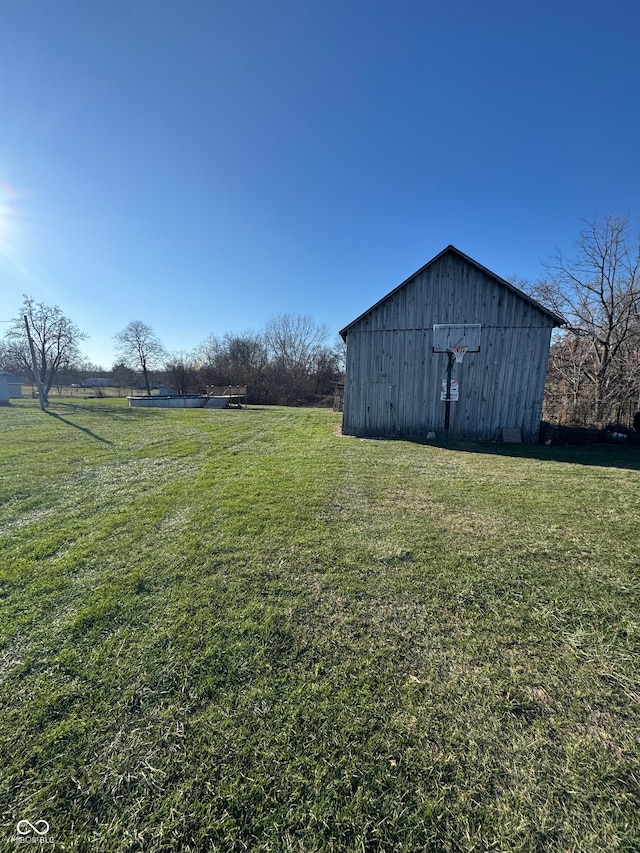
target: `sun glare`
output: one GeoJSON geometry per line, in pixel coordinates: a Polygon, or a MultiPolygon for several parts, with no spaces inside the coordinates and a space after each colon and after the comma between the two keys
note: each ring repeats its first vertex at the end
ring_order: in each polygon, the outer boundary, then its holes
{"type": "Polygon", "coordinates": [[[13,229],[13,218],[12,211],[15,194],[8,186],[0,186],[0,249],[4,254],[5,243],[9,242],[11,233],[13,229]]]}
{"type": "Polygon", "coordinates": [[[20,218],[18,210],[18,193],[7,183],[0,185],[0,261],[4,261],[19,271],[24,272],[23,265],[21,261],[20,218]]]}

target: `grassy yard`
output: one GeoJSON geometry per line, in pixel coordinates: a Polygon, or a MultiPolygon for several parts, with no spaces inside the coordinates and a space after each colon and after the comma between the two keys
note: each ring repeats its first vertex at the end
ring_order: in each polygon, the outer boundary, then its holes
{"type": "Polygon", "coordinates": [[[124,400],[55,401],[46,415],[29,399],[0,410],[0,634],[2,685],[1,849],[19,849],[16,826],[21,820],[49,822],[48,849],[90,851],[320,852],[473,851],[626,851],[640,850],[640,687],[638,677],[640,625],[640,452],[626,449],[464,445],[446,448],[395,441],[363,441],[339,435],[339,416],[327,411],[272,408],[233,411],[128,409],[124,400]]]}

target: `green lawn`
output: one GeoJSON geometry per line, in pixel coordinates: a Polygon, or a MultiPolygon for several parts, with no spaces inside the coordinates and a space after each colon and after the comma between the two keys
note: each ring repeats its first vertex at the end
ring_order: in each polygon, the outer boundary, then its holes
{"type": "Polygon", "coordinates": [[[48,821],[48,849],[91,851],[355,851],[505,851],[639,851],[640,847],[640,691],[639,678],[640,451],[631,449],[461,445],[445,448],[398,441],[364,441],[339,435],[339,416],[323,410],[256,408],[234,411],[128,409],[124,400],[54,402],[46,415],[29,399],[0,410],[0,634],[2,681],[2,849],[18,849],[16,823],[48,821]]]}

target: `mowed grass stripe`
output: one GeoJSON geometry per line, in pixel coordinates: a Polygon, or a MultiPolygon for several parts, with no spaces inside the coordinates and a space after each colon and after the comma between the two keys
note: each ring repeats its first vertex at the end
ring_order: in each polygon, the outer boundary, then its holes
{"type": "Polygon", "coordinates": [[[636,850],[640,839],[638,783],[638,457],[615,449],[569,451],[543,448],[440,447],[352,439],[337,434],[338,416],[321,410],[251,409],[235,412],[128,410],[123,401],[96,401],[54,405],[46,416],[27,401],[1,411],[7,454],[2,456],[0,565],[2,570],[3,773],[0,794],[7,838],[21,819],[47,819],[59,849],[186,851],[636,850]]]}

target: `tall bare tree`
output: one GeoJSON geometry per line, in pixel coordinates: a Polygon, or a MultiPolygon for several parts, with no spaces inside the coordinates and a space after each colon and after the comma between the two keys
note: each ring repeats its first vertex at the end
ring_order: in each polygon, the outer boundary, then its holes
{"type": "Polygon", "coordinates": [[[312,402],[331,392],[340,375],[341,359],[339,350],[325,345],[328,333],[326,327],[315,323],[311,318],[292,314],[282,314],[271,317],[263,331],[248,330],[240,334],[228,333],[221,338],[211,336],[195,351],[201,385],[247,385],[252,402],[284,405],[312,402]]]}
{"type": "Polygon", "coordinates": [[[174,388],[179,395],[183,395],[188,394],[194,390],[197,379],[197,369],[196,354],[182,351],[168,353],[165,365],[165,372],[168,383],[174,388]]]}
{"type": "Polygon", "coordinates": [[[111,373],[113,385],[118,389],[118,396],[121,396],[123,388],[133,389],[138,386],[139,378],[136,372],[122,362],[115,362],[112,367],[111,373]]]}
{"type": "Polygon", "coordinates": [[[254,400],[259,400],[264,371],[267,365],[267,354],[262,335],[250,329],[240,334],[226,333],[222,339],[211,336],[195,351],[202,385],[221,385],[240,384],[250,386],[254,400]]]}
{"type": "Polygon", "coordinates": [[[166,356],[164,347],[150,326],[139,320],[131,321],[122,331],[113,336],[116,343],[116,351],[119,358],[124,364],[132,369],[141,369],[144,383],[148,397],[151,393],[149,375],[149,371],[161,365],[166,356]]]}
{"type": "Polygon", "coordinates": [[[50,389],[60,371],[70,368],[80,357],[79,343],[88,337],[69,318],[64,315],[58,306],[49,306],[42,302],[38,303],[32,298],[24,295],[21,316],[15,319],[7,334],[7,350],[13,363],[21,370],[30,375],[39,387],[42,408],[46,407],[50,389]]]}
{"type": "Polygon", "coordinates": [[[592,421],[599,426],[612,415],[623,363],[627,361],[627,350],[638,339],[640,310],[640,237],[632,235],[628,218],[612,213],[605,217],[583,222],[584,226],[576,243],[574,256],[568,259],[559,251],[546,266],[547,280],[536,287],[535,295],[567,320],[567,331],[583,343],[577,350],[582,378],[591,388],[592,421]]]}
{"type": "Polygon", "coordinates": [[[265,325],[264,338],[269,356],[269,371],[274,390],[277,388],[277,401],[284,403],[292,403],[307,400],[313,396],[316,390],[316,377],[319,362],[324,361],[327,353],[326,341],[328,337],[328,328],[324,325],[319,325],[309,316],[285,313],[273,316],[265,325]]]}
{"type": "Polygon", "coordinates": [[[287,371],[296,374],[307,374],[313,371],[315,360],[324,349],[328,334],[328,328],[324,325],[317,325],[311,317],[286,313],[273,316],[266,324],[264,335],[266,343],[274,359],[281,362],[287,371]]]}

